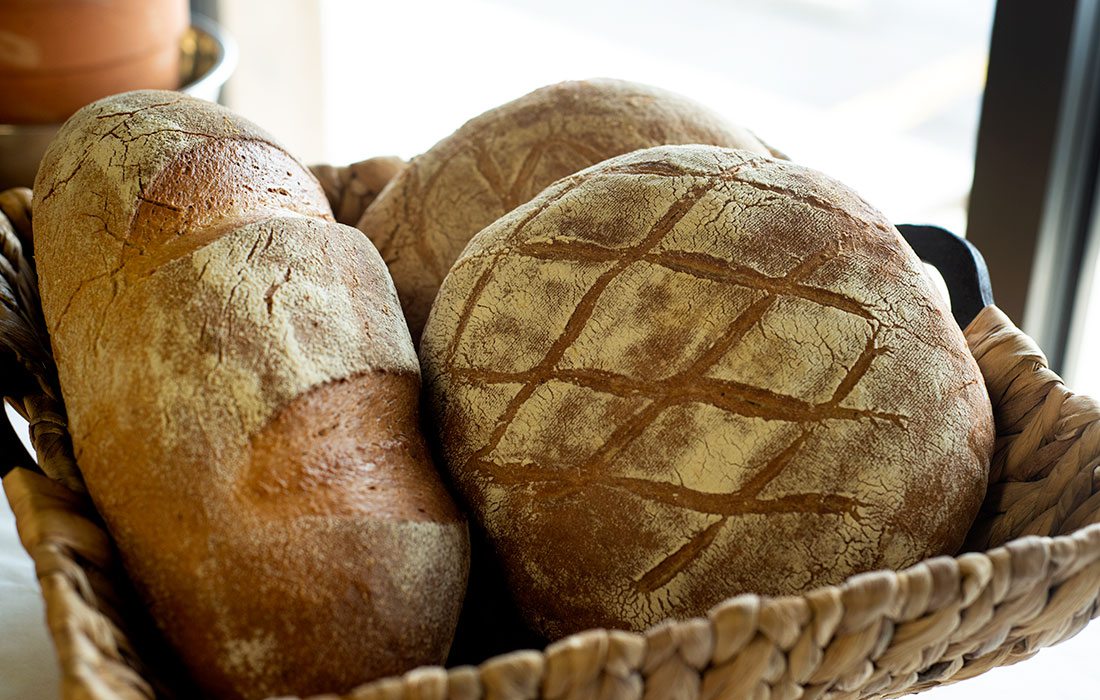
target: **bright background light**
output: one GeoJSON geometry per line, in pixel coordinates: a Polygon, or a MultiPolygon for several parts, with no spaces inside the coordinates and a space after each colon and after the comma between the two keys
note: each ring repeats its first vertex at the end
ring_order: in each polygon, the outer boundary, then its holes
{"type": "Polygon", "coordinates": [[[974,142],[993,3],[831,1],[728,2],[689,0],[673,4],[648,0],[623,4],[578,0],[499,2],[480,0],[461,2],[363,3],[352,0],[328,0],[321,5],[324,159],[338,163],[384,152],[407,156],[422,152],[473,116],[543,85],[566,79],[607,76],[654,84],[685,94],[749,128],[796,160],[845,181],[897,222],[936,222],[961,232],[965,226],[965,203],[972,176],[974,142]]]}

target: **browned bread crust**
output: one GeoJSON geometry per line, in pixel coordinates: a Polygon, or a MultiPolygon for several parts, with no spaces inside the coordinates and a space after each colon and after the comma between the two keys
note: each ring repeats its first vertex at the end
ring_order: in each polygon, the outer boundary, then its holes
{"type": "Polygon", "coordinates": [[[376,250],[358,230],[335,223],[320,186],[304,167],[257,127],[219,107],[174,93],[143,91],[111,97],[84,108],[65,124],[43,161],[35,186],[35,243],[44,312],[56,357],[77,459],[93,497],[154,617],[205,691],[219,698],[248,698],[339,691],[373,678],[444,660],[466,585],[468,551],[467,528],[434,471],[417,424],[419,367],[392,283],[376,250]]]}
{"type": "Polygon", "coordinates": [[[486,225],[526,201],[554,181],[613,156],[656,145],[702,143],[769,153],[769,148],[744,128],[734,126],[698,104],[665,90],[623,81],[601,79],[561,83],[546,87],[478,116],[408,164],[368,208],[357,225],[374,241],[392,273],[414,341],[418,339],[442,279],[472,236],[486,225]]]}
{"type": "Polygon", "coordinates": [[[356,162],[347,166],[317,165],[311,166],[311,170],[321,184],[338,222],[353,226],[358,222],[365,210],[385,187],[408,164],[403,160],[394,156],[379,156],[356,162]]]}
{"type": "Polygon", "coordinates": [[[669,617],[700,615],[722,599],[743,592],[790,594],[878,567],[897,568],[958,549],[983,497],[993,440],[991,409],[982,378],[959,329],[913,253],[885,218],[843,185],[809,169],[753,153],[700,146],[658,147],[615,158],[559,181],[475,236],[443,283],[422,339],[421,357],[447,467],[504,566],[511,590],[532,625],[551,638],[596,625],[640,629],[669,617]]]}

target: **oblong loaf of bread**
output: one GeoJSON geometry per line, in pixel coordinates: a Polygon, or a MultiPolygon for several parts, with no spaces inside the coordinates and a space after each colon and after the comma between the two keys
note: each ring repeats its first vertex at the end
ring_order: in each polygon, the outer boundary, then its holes
{"type": "Polygon", "coordinates": [[[414,160],[387,185],[357,223],[378,247],[393,275],[414,340],[418,339],[443,278],[471,238],[484,227],[526,201],[554,181],[609,158],[639,149],[668,144],[710,144],[768,154],[775,153],[746,129],[731,124],[703,106],[674,93],[646,85],[610,79],[565,82],[545,87],[477,116],[414,160]]]}
{"type": "Polygon", "coordinates": [[[87,106],[65,124],[41,165],[35,188],[35,243],[44,313],[51,336],[78,463],[134,581],[163,631],[205,691],[216,697],[245,698],[341,691],[365,680],[444,660],[457,620],[468,568],[467,526],[435,473],[418,426],[419,367],[392,283],[377,251],[358,230],[334,223],[324,193],[306,169],[256,126],[215,105],[167,92],[142,91],[115,96],[87,106]]]}

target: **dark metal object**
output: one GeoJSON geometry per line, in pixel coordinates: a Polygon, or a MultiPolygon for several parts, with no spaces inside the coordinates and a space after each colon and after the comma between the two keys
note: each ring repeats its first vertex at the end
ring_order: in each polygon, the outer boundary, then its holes
{"type": "Polygon", "coordinates": [[[1073,35],[1069,50],[1066,82],[1044,211],[1039,230],[1030,290],[1024,312],[1024,330],[1037,340],[1058,372],[1072,373],[1074,360],[1088,362],[1088,357],[1074,357],[1081,349],[1072,347],[1072,340],[1081,329],[1087,309],[1089,288],[1095,271],[1096,258],[1086,253],[1098,243],[1097,189],[1100,160],[1100,0],[1079,0],[1073,35]]]}
{"type": "Polygon", "coordinates": [[[994,303],[989,273],[983,256],[973,244],[951,232],[938,226],[904,224],[896,226],[920,259],[936,267],[946,283],[950,297],[952,312],[961,329],[965,329],[983,308],[994,303]]]}
{"type": "Polygon", "coordinates": [[[190,0],[190,8],[192,14],[199,14],[216,21],[219,19],[219,0],[190,0]]]}
{"type": "Polygon", "coordinates": [[[966,237],[987,253],[990,273],[998,288],[998,306],[1040,344],[1056,371],[1062,371],[1074,310],[1082,283],[1082,252],[1086,249],[1100,150],[1100,0],[1069,0],[1052,3],[1000,0],[997,4],[990,45],[989,66],[979,131],[966,237]]]}

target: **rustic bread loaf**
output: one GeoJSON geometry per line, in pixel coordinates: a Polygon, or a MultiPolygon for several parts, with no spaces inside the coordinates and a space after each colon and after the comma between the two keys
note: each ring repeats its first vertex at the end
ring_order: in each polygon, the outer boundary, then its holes
{"type": "Polygon", "coordinates": [[[335,166],[324,164],[311,166],[310,170],[319,181],[329,202],[337,222],[353,226],[357,224],[366,208],[374,201],[390,180],[406,167],[407,162],[395,156],[379,156],[370,158],[345,166],[335,166]]]}
{"type": "Polygon", "coordinates": [[[886,219],[844,186],[810,169],[751,153],[701,146],[657,147],[618,157],[562,180],[476,235],[442,285],[423,336],[421,359],[446,463],[472,514],[485,530],[528,621],[550,638],[591,626],[642,628],[666,618],[699,615],[724,598],[742,592],[789,594],[878,567],[897,568],[958,549],[983,497],[993,438],[992,412],[979,370],[942,299],[934,293],[917,258],[886,219]]]}
{"type": "Polygon", "coordinates": [[[418,427],[419,368],[391,281],[376,250],[358,230],[334,223],[324,193],[306,169],[257,127],[217,106],[169,92],[140,91],[107,98],[82,109],[63,127],[41,164],[35,187],[35,244],[44,313],[51,336],[78,464],[131,574],[160,627],[207,694],[224,699],[344,691],[357,683],[445,659],[461,603],[468,565],[467,527],[435,472],[418,427]]]}
{"type": "Polygon", "coordinates": [[[729,124],[717,115],[688,99],[653,87],[615,80],[603,79],[555,84],[482,114],[420,156],[393,179],[364,214],[358,225],[375,243],[392,273],[414,341],[418,339],[442,279],[472,236],[502,215],[523,203],[554,181],[613,156],[656,145],[702,143],[769,153],[768,148],[747,130],[729,124]]]}

